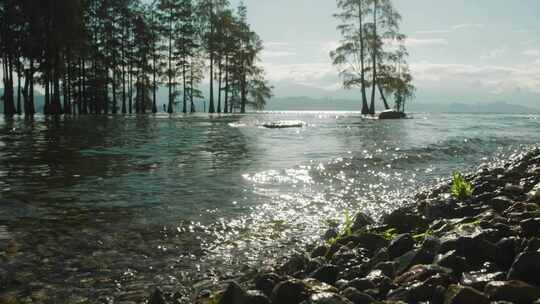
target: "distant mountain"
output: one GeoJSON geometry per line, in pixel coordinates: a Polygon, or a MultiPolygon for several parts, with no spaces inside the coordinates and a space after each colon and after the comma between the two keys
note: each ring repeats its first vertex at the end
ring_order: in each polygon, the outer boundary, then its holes
{"type": "MultiPolygon", "coordinates": [[[[510,114],[533,113],[540,113],[540,109],[517,105],[504,102],[484,103],[428,103],[410,102],[407,106],[407,112],[414,112],[449,113],[491,113],[510,114]]],[[[276,97],[269,101],[265,110],[274,111],[360,111],[361,107],[361,100],[346,99],[318,98],[304,97],[276,97]]],[[[380,103],[377,110],[382,110],[380,103]]]]}

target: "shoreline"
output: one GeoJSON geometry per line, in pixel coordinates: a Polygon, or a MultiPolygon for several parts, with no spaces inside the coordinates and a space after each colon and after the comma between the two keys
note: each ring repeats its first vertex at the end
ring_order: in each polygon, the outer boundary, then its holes
{"type": "MultiPolygon", "coordinates": [[[[197,295],[196,303],[246,304],[253,303],[295,304],[300,303],[416,303],[420,302],[441,303],[487,303],[499,301],[506,303],[540,303],[540,147],[536,146],[525,151],[512,155],[506,161],[481,165],[475,172],[465,175],[465,179],[472,185],[472,196],[458,201],[450,195],[451,182],[445,182],[416,194],[413,201],[383,217],[379,223],[360,212],[346,224],[342,231],[330,229],[321,240],[303,253],[288,258],[280,265],[248,274],[234,282],[221,282],[222,290],[215,292],[204,290],[197,295]]],[[[166,295],[156,288],[149,298],[149,304],[178,303],[181,295],[166,295]]]]}

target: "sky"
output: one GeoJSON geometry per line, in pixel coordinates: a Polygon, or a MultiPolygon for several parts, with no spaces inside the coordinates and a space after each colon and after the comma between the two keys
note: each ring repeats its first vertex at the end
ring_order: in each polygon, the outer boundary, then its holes
{"type": "MultiPolygon", "coordinates": [[[[401,31],[408,36],[407,44],[410,54],[409,61],[417,88],[417,101],[424,103],[478,102],[505,102],[540,108],[540,0],[393,0],[395,6],[403,17],[401,31]]],[[[336,68],[331,65],[329,53],[339,42],[340,38],[336,28],[338,22],[332,16],[337,10],[334,0],[244,0],[248,7],[248,17],[253,28],[264,41],[265,49],[261,57],[261,61],[278,97],[305,96],[316,98],[358,98],[358,90],[346,91],[342,89],[336,68]]]]}

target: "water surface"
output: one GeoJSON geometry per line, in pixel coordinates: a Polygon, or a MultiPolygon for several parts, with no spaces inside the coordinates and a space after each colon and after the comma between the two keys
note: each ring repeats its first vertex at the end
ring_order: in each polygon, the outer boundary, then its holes
{"type": "Polygon", "coordinates": [[[331,222],[341,222],[346,210],[362,210],[376,217],[400,205],[419,186],[449,175],[453,169],[466,170],[488,159],[540,141],[540,119],[530,115],[466,115],[416,114],[413,119],[390,121],[363,120],[358,113],[336,112],[290,112],[229,116],[157,116],[36,118],[32,121],[21,118],[0,120],[0,249],[7,252],[0,255],[1,266],[19,282],[8,287],[7,292],[29,303],[38,299],[51,303],[70,303],[90,301],[96,303],[142,301],[154,285],[179,290],[193,286],[206,286],[216,279],[233,277],[246,266],[259,267],[318,238],[331,222]],[[283,120],[300,120],[306,123],[303,128],[265,129],[261,124],[283,120]]]}

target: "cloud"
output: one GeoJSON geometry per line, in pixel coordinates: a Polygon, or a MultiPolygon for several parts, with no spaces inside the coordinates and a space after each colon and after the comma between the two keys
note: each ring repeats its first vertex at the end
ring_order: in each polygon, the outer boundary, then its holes
{"type": "Polygon", "coordinates": [[[437,86],[446,85],[449,83],[458,83],[462,87],[483,87],[485,91],[495,93],[507,92],[518,89],[526,89],[532,92],[540,93],[540,62],[527,65],[506,66],[492,65],[443,64],[424,62],[411,63],[411,70],[416,81],[424,85],[437,86]]]}
{"type": "Polygon", "coordinates": [[[534,56],[532,57],[540,56],[540,49],[528,49],[530,50],[526,50],[522,52],[523,55],[528,56],[534,56]]]}
{"type": "Polygon", "coordinates": [[[416,31],[415,34],[423,35],[428,34],[426,35],[433,34],[444,34],[453,32],[450,30],[422,30],[420,31],[416,31]]]}
{"type": "Polygon", "coordinates": [[[266,60],[271,59],[287,57],[291,57],[297,55],[297,52],[291,44],[284,42],[264,42],[264,48],[262,52],[261,57],[266,60]]]}
{"type": "Polygon", "coordinates": [[[454,30],[473,29],[477,29],[484,28],[485,26],[484,24],[480,24],[464,23],[465,24],[461,24],[453,25],[452,28],[454,30]]]}
{"type": "Polygon", "coordinates": [[[416,38],[407,38],[405,43],[407,47],[413,48],[416,47],[424,47],[443,46],[447,46],[449,43],[447,39],[439,38],[428,39],[416,38]]]}
{"type": "Polygon", "coordinates": [[[483,53],[480,58],[490,60],[498,58],[505,54],[507,52],[507,48],[505,47],[501,48],[499,48],[493,49],[483,53]]]}
{"type": "Polygon", "coordinates": [[[322,62],[318,63],[306,63],[284,64],[279,64],[263,63],[268,79],[275,82],[286,81],[290,81],[299,84],[323,88],[328,86],[329,84],[328,80],[333,79],[330,83],[334,83],[338,73],[335,68],[328,62],[322,62]]]}

